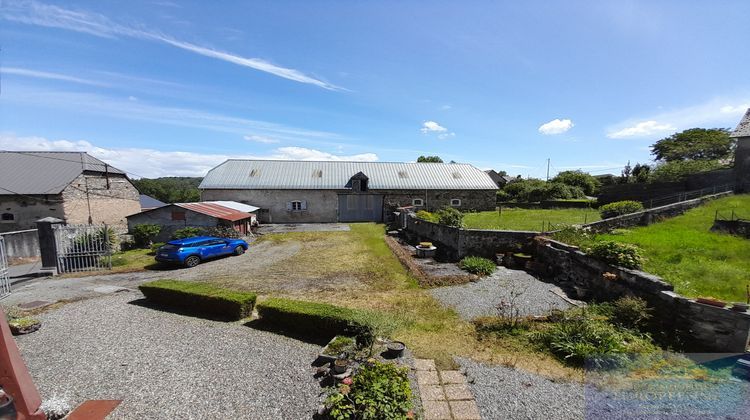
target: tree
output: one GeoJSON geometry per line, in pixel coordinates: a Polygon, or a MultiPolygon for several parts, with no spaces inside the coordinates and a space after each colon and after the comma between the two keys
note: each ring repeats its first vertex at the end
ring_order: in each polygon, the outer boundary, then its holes
{"type": "Polygon", "coordinates": [[[632,176],[637,183],[644,183],[648,181],[650,172],[651,171],[651,167],[645,164],[636,163],[632,170],[632,176]]]}
{"type": "Polygon", "coordinates": [[[735,142],[729,135],[729,130],[722,128],[705,129],[701,128],[691,128],[659,140],[651,146],[651,152],[657,161],[667,161],[665,162],[696,160],[710,161],[721,160],[726,161],[732,157],[735,142]]]}
{"type": "Polygon", "coordinates": [[[424,163],[443,163],[443,160],[438,156],[419,156],[417,160],[417,162],[424,163]]]}
{"type": "Polygon", "coordinates": [[[713,160],[689,160],[685,161],[678,161],[664,162],[657,165],[650,171],[649,178],[649,182],[674,182],[679,181],[691,174],[719,169],[724,166],[719,161],[713,160]]]}
{"type": "Polygon", "coordinates": [[[600,185],[599,181],[596,178],[589,174],[576,169],[575,171],[564,171],[557,174],[551,181],[554,183],[561,183],[570,186],[578,187],[583,190],[584,194],[591,196],[595,195],[600,185]]]}
{"type": "Polygon", "coordinates": [[[148,179],[144,178],[133,180],[134,184],[141,194],[146,194],[166,203],[187,202],[195,202],[200,200],[200,192],[198,187],[203,178],[197,177],[161,177],[163,178],[148,179]]]}

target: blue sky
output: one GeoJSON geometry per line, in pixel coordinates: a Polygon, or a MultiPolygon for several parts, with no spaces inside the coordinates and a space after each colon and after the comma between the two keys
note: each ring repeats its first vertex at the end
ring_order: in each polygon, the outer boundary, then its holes
{"type": "Polygon", "coordinates": [[[544,177],[548,157],[553,171],[578,168],[595,173],[618,173],[624,163],[649,161],[648,145],[674,132],[691,127],[734,127],[750,103],[750,58],[747,53],[749,1],[560,1],[498,2],[342,1],[204,2],[138,1],[47,2],[0,0],[0,26],[2,91],[0,95],[0,148],[20,150],[85,150],[137,176],[201,175],[228,157],[412,161],[423,153],[516,174],[544,177]]]}

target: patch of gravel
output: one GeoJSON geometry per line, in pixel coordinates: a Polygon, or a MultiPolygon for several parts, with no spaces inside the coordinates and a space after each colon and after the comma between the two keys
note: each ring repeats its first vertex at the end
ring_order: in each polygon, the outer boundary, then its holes
{"type": "Polygon", "coordinates": [[[441,287],[430,290],[431,295],[445,305],[454,308],[461,317],[468,320],[483,316],[497,315],[497,306],[504,301],[508,302],[512,292],[522,292],[515,301],[521,315],[547,315],[551,309],[566,309],[573,305],[549,290],[556,290],[563,293],[557,286],[539,280],[524,271],[509,269],[499,266],[493,274],[474,282],[461,285],[441,287]]]}
{"type": "Polygon", "coordinates": [[[469,359],[455,358],[465,373],[483,419],[533,419],[578,420],[584,418],[584,392],[582,384],[571,382],[555,382],[538,375],[501,366],[493,366],[477,363],[469,359]]]}
{"type": "Polygon", "coordinates": [[[16,338],[23,357],[44,400],[62,398],[75,406],[88,399],[123,399],[122,404],[108,417],[118,419],[146,418],[151,419],[264,418],[309,419],[316,408],[321,390],[313,377],[312,363],[320,347],[287,337],[253,329],[237,323],[223,323],[164,312],[128,303],[142,297],[141,293],[126,291],[107,296],[69,304],[40,316],[43,328],[32,334],[16,338]]]}

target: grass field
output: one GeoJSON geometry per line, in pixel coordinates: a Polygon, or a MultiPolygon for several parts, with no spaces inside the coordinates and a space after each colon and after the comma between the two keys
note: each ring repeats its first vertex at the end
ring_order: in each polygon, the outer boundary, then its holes
{"type": "Polygon", "coordinates": [[[726,234],[710,232],[716,210],[728,214],[734,209],[738,214],[750,215],[750,194],[727,197],[712,201],[703,206],[691,210],[680,216],[645,227],[635,228],[618,235],[601,235],[596,239],[608,239],[635,244],[642,248],[646,260],[643,266],[644,271],[656,274],[675,286],[677,292],[690,297],[714,297],[732,301],[746,301],[746,287],[750,282],[750,240],[726,234]]]}
{"type": "Polygon", "coordinates": [[[598,211],[594,209],[535,209],[503,208],[501,213],[497,211],[470,213],[465,214],[464,221],[466,228],[475,229],[516,230],[538,231],[546,230],[550,230],[546,226],[551,224],[553,229],[563,225],[581,224],[601,220],[598,211]]]}

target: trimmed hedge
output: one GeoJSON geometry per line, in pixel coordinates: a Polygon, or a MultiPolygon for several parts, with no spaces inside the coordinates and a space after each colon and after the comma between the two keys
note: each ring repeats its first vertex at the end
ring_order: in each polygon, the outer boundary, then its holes
{"type": "Polygon", "coordinates": [[[320,303],[279,298],[270,298],[257,305],[258,313],[262,320],[282,329],[304,335],[314,335],[327,336],[344,335],[355,336],[358,340],[358,344],[365,345],[373,339],[373,330],[368,324],[366,311],[358,310],[320,303]]]}
{"type": "Polygon", "coordinates": [[[599,210],[602,219],[606,219],[626,214],[634,213],[645,209],[641,202],[629,200],[621,201],[614,202],[601,206],[599,210]]]}
{"type": "Polygon", "coordinates": [[[229,320],[237,320],[250,316],[257,297],[255,293],[224,289],[207,283],[163,279],[144,283],[138,287],[148,300],[167,306],[179,307],[191,313],[208,315],[229,320]]]}

